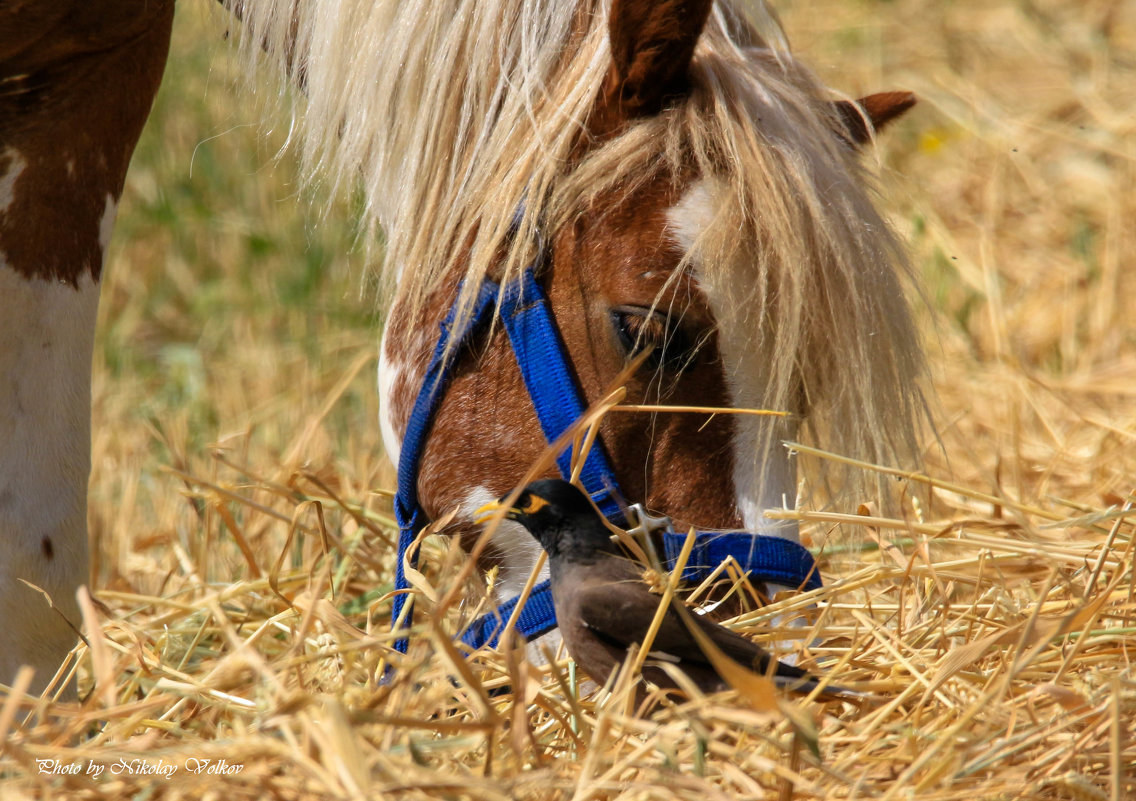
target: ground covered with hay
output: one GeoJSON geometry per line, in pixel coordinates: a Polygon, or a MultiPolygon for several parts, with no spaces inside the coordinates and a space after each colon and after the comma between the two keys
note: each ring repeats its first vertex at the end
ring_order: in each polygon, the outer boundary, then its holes
{"type": "MultiPolygon", "coordinates": [[[[756,689],[635,711],[625,685],[594,692],[563,658],[536,668],[511,649],[464,659],[448,636],[474,609],[439,603],[464,561],[444,540],[425,541],[420,622],[407,658],[392,653],[387,632],[394,556],[388,469],[379,442],[373,372],[380,320],[353,235],[349,200],[320,216],[297,190],[289,161],[272,162],[281,139],[260,134],[255,100],[236,88],[219,12],[181,7],[167,80],[132,168],[103,294],[96,364],[91,523],[94,598],[84,606],[89,644],[76,649],[74,670],[82,701],[34,701],[0,691],[0,799],[177,799],[420,797],[470,798],[1121,799],[1136,797],[1136,608],[1133,586],[1136,466],[1136,275],[1126,261],[1136,241],[1136,6],[1119,0],[952,3],[826,1],[777,4],[796,49],[840,90],[913,89],[921,102],[874,150],[893,222],[911,243],[922,286],[938,441],[929,434],[922,475],[894,474],[898,513],[882,516],[872,499],[845,499],[846,514],[807,504],[798,513],[827,585],[811,596],[788,597],[730,624],[873,696],[863,705],[798,698],[772,704],[756,689]],[[799,612],[807,626],[773,626],[799,612]]],[[[840,457],[800,448],[807,471],[840,457]]]]}

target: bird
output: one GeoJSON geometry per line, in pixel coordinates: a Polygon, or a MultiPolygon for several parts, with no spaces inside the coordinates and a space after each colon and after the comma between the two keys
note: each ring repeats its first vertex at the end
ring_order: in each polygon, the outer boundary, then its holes
{"type": "MultiPolygon", "coordinates": [[[[661,600],[644,579],[646,566],[624,555],[612,540],[609,529],[584,492],[563,479],[543,479],[529,483],[510,506],[503,498],[477,509],[476,522],[487,522],[504,507],[504,517],[520,524],[538,540],[548,556],[553,603],[563,642],[578,667],[597,683],[602,685],[627,659],[629,649],[644,642],[661,600]]],[[[682,614],[677,607],[682,602],[672,599],[652,642],[642,672],[644,678],[666,690],[681,689],[660,663],[667,662],[678,668],[705,694],[730,688],[689,628],[695,625],[723,654],[753,671],[770,677],[776,685],[797,693],[809,693],[818,686],[818,680],[800,668],[779,661],[761,647],[736,632],[696,614],[682,614]]]]}

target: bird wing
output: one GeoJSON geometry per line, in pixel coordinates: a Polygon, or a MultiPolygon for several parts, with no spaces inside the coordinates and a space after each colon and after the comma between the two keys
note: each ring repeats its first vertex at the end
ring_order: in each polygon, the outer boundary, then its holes
{"type": "Polygon", "coordinates": [[[580,587],[578,606],[581,622],[595,635],[610,645],[624,649],[635,643],[641,643],[647,634],[661,596],[651,594],[637,577],[625,577],[617,579],[594,577],[587,582],[587,587],[580,587]]]}
{"type": "MultiPolygon", "coordinates": [[[[579,597],[579,612],[582,623],[600,639],[612,646],[626,649],[633,643],[641,644],[646,636],[662,597],[651,592],[639,576],[627,576],[625,570],[623,575],[615,580],[593,577],[579,597]]],[[[657,659],[691,667],[712,669],[711,663],[676,610],[671,607],[666,613],[652,641],[650,654],[657,659]]],[[[690,618],[730,658],[752,669],[764,672],[772,658],[764,649],[733,631],[701,617],[692,611],[690,618]]],[[[791,666],[781,664],[776,672],[792,676],[806,676],[805,672],[791,666]]]]}

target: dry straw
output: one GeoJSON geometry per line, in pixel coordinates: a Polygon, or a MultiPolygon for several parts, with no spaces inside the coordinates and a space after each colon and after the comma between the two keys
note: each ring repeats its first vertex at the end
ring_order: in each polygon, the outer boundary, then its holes
{"type": "MultiPolygon", "coordinates": [[[[180,570],[161,596],[102,592],[109,614],[87,603],[87,644],[76,649],[82,704],[8,696],[0,712],[8,790],[28,796],[197,798],[207,791],[233,798],[424,797],[898,798],[1051,797],[1123,798],[1133,790],[1135,685],[1125,667],[1133,628],[1133,537],[1136,520],[1131,501],[1088,520],[1080,513],[1056,521],[1068,527],[1040,528],[1052,515],[1013,522],[993,514],[937,521],[803,511],[782,513],[801,521],[827,576],[825,589],[784,598],[733,623],[839,682],[870,692],[876,705],[784,700],[790,717],[732,693],[677,702],[653,697],[636,710],[631,669],[601,689],[583,687],[561,654],[536,667],[514,648],[466,655],[451,638],[484,594],[454,544],[428,534],[421,540],[422,568],[414,580],[420,613],[407,657],[392,651],[386,595],[361,608],[350,601],[355,586],[390,587],[392,552],[379,516],[335,497],[312,475],[297,471],[284,485],[246,469],[241,485],[182,475],[191,496],[212,504],[221,496],[246,503],[225,519],[250,566],[248,580],[229,585],[210,584],[185,549],[174,547],[180,570]],[[833,524],[868,528],[882,547],[826,556],[825,535],[833,524]],[[271,511],[291,522],[282,553],[254,547],[251,523],[271,511]],[[300,539],[310,546],[288,565],[285,556],[300,539]],[[332,531],[362,533],[327,547],[332,531]],[[43,775],[74,766],[80,774],[43,775]]],[[[954,502],[990,503],[986,493],[953,486],[954,502]]],[[[591,415],[603,415],[621,398],[614,392],[591,415]]],[[[587,426],[569,434],[586,447],[587,426]]]]}
{"type": "MultiPolygon", "coordinates": [[[[451,541],[423,538],[416,628],[408,656],[393,653],[388,626],[393,557],[388,478],[375,485],[357,465],[376,457],[329,444],[351,359],[329,380],[301,379],[282,389],[279,409],[304,408],[306,416],[266,446],[218,392],[224,436],[214,452],[192,451],[179,417],[160,426],[170,453],[165,484],[122,480],[118,497],[94,496],[94,532],[116,568],[84,606],[88,634],[65,673],[78,685],[82,701],[25,698],[26,673],[0,695],[0,799],[523,798],[604,799],[1127,799],[1136,795],[1136,599],[1133,580],[1136,470],[1136,272],[1126,268],[1136,214],[1136,9],[1124,2],[930,4],[901,0],[890,4],[796,3],[785,21],[801,47],[842,66],[828,81],[850,88],[912,88],[922,97],[920,110],[884,143],[891,184],[906,187],[891,203],[897,227],[908,232],[936,318],[927,323],[942,445],[929,444],[922,473],[897,475],[873,464],[854,468],[889,477],[899,512],[881,516],[868,501],[856,513],[811,502],[791,513],[820,562],[826,587],[749,612],[729,624],[832,678],[880,697],[876,707],[789,700],[816,728],[817,757],[789,724],[728,694],[630,711],[630,673],[597,691],[560,655],[537,667],[512,648],[466,656],[451,636],[486,604],[484,583],[451,541]]],[[[102,466],[138,459],[118,437],[97,434],[95,488],[111,481],[102,466]]],[[[799,446],[803,473],[841,456],[799,446]]],[[[96,403],[112,428],[115,407],[97,378],[96,403]]],[[[255,408],[261,420],[284,412],[255,408]]]]}

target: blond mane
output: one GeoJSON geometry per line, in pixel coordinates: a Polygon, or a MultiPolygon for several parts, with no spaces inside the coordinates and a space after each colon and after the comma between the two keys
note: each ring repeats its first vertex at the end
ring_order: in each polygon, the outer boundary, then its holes
{"type": "MultiPolygon", "coordinates": [[[[294,0],[245,0],[243,50],[251,60],[287,65],[304,83],[307,99],[293,132],[308,171],[341,187],[362,181],[368,224],[383,234],[387,278],[397,282],[398,301],[416,310],[463,263],[468,291],[487,275],[506,280],[529,262],[538,225],[550,232],[603,199],[629,191],[660,165],[677,174],[692,167],[720,188],[716,218],[692,248],[710,288],[732,298],[719,328],[745,334],[754,346],[734,369],[764,376],[756,405],[811,413],[809,419],[827,421],[820,438],[828,445],[855,457],[887,462],[913,455],[923,405],[916,381],[922,370],[919,342],[903,295],[908,269],[902,249],[875,207],[856,152],[838,137],[828,92],[791,56],[772,14],[762,2],[742,10],[718,1],[694,56],[692,93],[685,103],[632,125],[581,161],[570,158],[608,69],[607,4],[593,0],[350,0],[293,4],[294,0]],[[519,236],[509,236],[515,214],[523,205],[519,236]]],[[[759,463],[785,432],[771,424],[753,454],[759,463]]]]}

